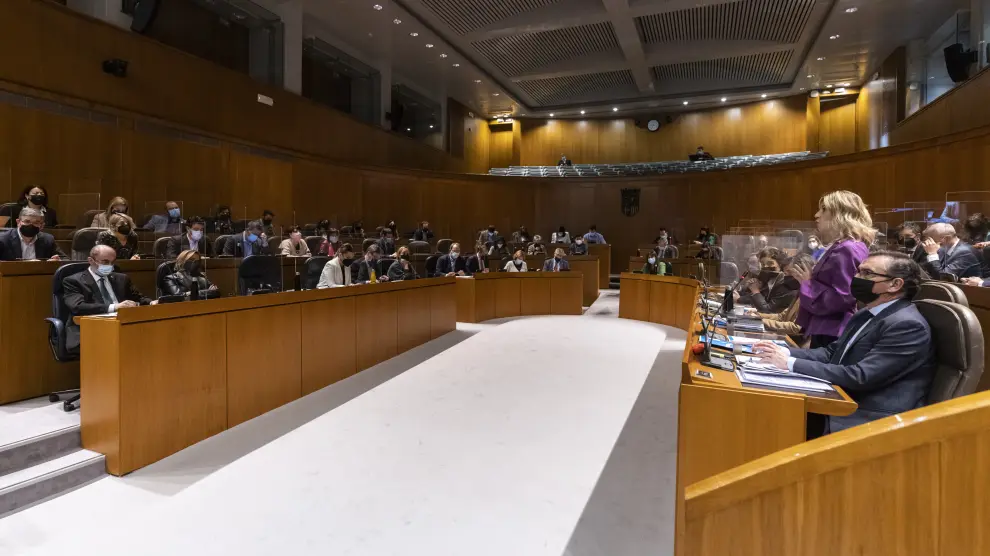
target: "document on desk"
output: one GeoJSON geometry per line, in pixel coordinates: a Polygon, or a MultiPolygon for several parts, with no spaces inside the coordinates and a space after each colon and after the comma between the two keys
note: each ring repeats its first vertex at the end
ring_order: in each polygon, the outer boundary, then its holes
{"type": "Polygon", "coordinates": [[[89,317],[98,318],[113,318],[117,317],[117,312],[112,312],[114,313],[109,313],[92,315],[88,315],[89,317]]]}
{"type": "Polygon", "coordinates": [[[737,366],[736,373],[738,378],[742,384],[746,385],[774,387],[800,391],[826,393],[834,390],[831,384],[827,381],[813,377],[788,372],[763,370],[748,368],[751,364],[737,366]]]}

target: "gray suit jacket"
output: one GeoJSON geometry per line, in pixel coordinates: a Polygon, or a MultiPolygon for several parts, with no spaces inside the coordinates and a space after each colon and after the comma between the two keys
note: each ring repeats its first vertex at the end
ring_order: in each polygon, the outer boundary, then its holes
{"type": "Polygon", "coordinates": [[[870,320],[846,350],[849,340],[862,325],[869,312],[863,309],[854,315],[837,341],[823,348],[791,350],[791,355],[796,358],[793,368],[795,372],[824,379],[843,388],[860,407],[851,415],[843,417],[829,416],[826,434],[920,407],[924,404],[937,367],[929,325],[912,302],[902,299],[889,306],[870,320]]]}
{"type": "Polygon", "coordinates": [[[935,279],[939,279],[939,273],[946,273],[953,274],[960,278],[969,277],[981,277],[981,264],[975,249],[967,243],[960,241],[952,253],[948,254],[944,247],[938,250],[939,262],[927,262],[927,255],[922,267],[935,279]]]}

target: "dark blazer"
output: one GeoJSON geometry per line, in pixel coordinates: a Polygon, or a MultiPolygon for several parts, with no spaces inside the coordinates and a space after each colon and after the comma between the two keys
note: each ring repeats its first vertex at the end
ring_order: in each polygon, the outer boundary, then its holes
{"type": "Polygon", "coordinates": [[[927,253],[923,267],[933,279],[938,279],[941,273],[955,274],[958,278],[971,277],[981,277],[981,264],[975,249],[967,243],[960,241],[950,255],[943,247],[938,250],[939,262],[927,262],[927,253]]]}
{"type": "MultiPolygon", "coordinates": [[[[183,295],[189,293],[191,289],[192,282],[194,278],[185,272],[181,271],[166,276],[163,281],[163,294],[168,295],[183,295]]],[[[205,292],[212,285],[204,275],[194,279],[199,280],[199,292],[205,292]]]]}
{"type": "Polygon", "coordinates": [[[434,276],[441,277],[452,272],[456,273],[456,272],[465,270],[465,263],[463,258],[459,257],[453,261],[449,255],[445,255],[438,258],[434,276]]]}
{"type": "Polygon", "coordinates": [[[911,301],[901,299],[886,308],[867,323],[843,356],[847,343],[871,313],[864,309],[853,315],[839,339],[824,348],[791,350],[791,356],[796,358],[793,367],[794,372],[827,380],[843,388],[859,406],[856,412],[846,417],[827,417],[826,434],[923,406],[937,367],[929,325],[911,301]]]}
{"type": "MultiPolygon", "coordinates": [[[[22,258],[22,253],[20,237],[17,228],[14,228],[0,234],[0,260],[7,261],[14,261],[22,258]]],[[[34,241],[37,260],[49,260],[52,256],[57,255],[61,258],[65,259],[69,258],[59,247],[53,236],[43,232],[39,232],[34,241]]]]}
{"type": "Polygon", "coordinates": [[[788,308],[797,296],[799,285],[789,281],[785,277],[778,280],[770,290],[762,289],[759,293],[741,296],[740,302],[751,303],[759,313],[778,313],[788,308]],[[792,288],[790,284],[794,284],[792,288]]]}
{"type": "MultiPolygon", "coordinates": [[[[229,237],[225,244],[223,254],[229,256],[243,256],[243,245],[246,239],[243,233],[239,233],[229,237]]],[[[268,239],[259,237],[253,244],[252,255],[263,255],[268,254],[268,239]]]]}
{"type": "Polygon", "coordinates": [[[386,258],[391,258],[397,249],[396,244],[394,239],[388,243],[384,238],[381,238],[375,242],[381,251],[381,255],[386,258]]]}
{"type": "MultiPolygon", "coordinates": [[[[104,299],[97,284],[88,269],[68,277],[63,282],[64,293],[63,299],[72,316],[81,316],[108,313],[110,301],[104,299]]],[[[144,297],[133,285],[130,279],[126,274],[112,273],[107,277],[118,301],[132,300],[142,305],[147,305],[151,303],[151,299],[144,297]]],[[[79,346],[79,328],[72,318],[66,324],[67,337],[66,342],[68,348],[73,349],[79,346]]]]}
{"type": "MultiPolygon", "coordinates": [[[[370,280],[370,269],[375,268],[377,274],[377,261],[372,263],[372,266],[369,266],[368,262],[362,257],[353,263],[351,269],[351,273],[352,277],[356,276],[356,278],[352,278],[352,282],[358,283],[369,282],[370,280]]],[[[376,274],[376,278],[381,278],[381,276],[376,274]]]]}
{"type": "Polygon", "coordinates": [[[401,260],[397,260],[391,264],[387,272],[387,274],[389,281],[408,280],[413,280],[419,278],[414,267],[411,262],[408,265],[408,269],[403,268],[401,260]]]}
{"type": "MultiPolygon", "coordinates": [[[[548,272],[553,272],[555,260],[551,257],[544,262],[543,271],[548,272]]],[[[559,263],[559,271],[570,271],[569,264],[567,259],[561,259],[559,263]]]]}
{"type": "MultiPolygon", "coordinates": [[[[166,258],[172,260],[176,259],[181,252],[190,249],[190,242],[187,234],[180,234],[182,235],[172,237],[168,240],[166,248],[166,258]]],[[[212,247],[213,241],[204,235],[197,244],[197,251],[203,256],[208,257],[212,256],[212,247]]]]}
{"type": "MultiPolygon", "coordinates": [[[[473,255],[467,259],[464,268],[465,275],[472,276],[478,273],[482,273],[484,269],[488,269],[490,273],[492,271],[488,263],[487,259],[484,255],[479,259],[478,255],[473,255]]],[[[496,270],[499,267],[495,266],[496,270]]]]}
{"type": "Polygon", "coordinates": [[[416,241],[428,241],[434,237],[434,233],[430,230],[424,230],[422,228],[415,230],[413,238],[416,241]]]}
{"type": "MultiPolygon", "coordinates": [[[[27,201],[22,199],[16,208],[13,207],[0,211],[0,216],[10,216],[7,224],[3,227],[8,228],[16,227],[16,220],[19,216],[20,211],[27,206],[27,201]]],[[[58,225],[57,215],[55,209],[48,207],[44,207],[44,223],[46,228],[51,228],[58,225]]]]}

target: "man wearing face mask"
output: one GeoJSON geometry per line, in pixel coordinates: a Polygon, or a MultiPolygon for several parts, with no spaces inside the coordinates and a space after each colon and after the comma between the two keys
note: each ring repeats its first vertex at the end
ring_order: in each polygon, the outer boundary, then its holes
{"type": "MultiPolygon", "coordinates": [[[[63,281],[64,301],[72,316],[79,316],[112,313],[122,308],[129,308],[141,305],[153,305],[158,303],[145,297],[135,288],[127,275],[114,272],[115,250],[105,245],[97,245],[90,250],[88,261],[90,265],[88,269],[68,277],[63,281]]],[[[79,327],[71,318],[67,324],[67,345],[71,350],[79,346],[79,327]]]]}
{"type": "Polygon", "coordinates": [[[520,226],[520,228],[512,234],[512,241],[515,243],[528,243],[533,240],[531,236],[528,232],[526,226],[520,226]]]}
{"type": "Polygon", "coordinates": [[[911,301],[925,276],[920,266],[905,254],[892,252],[880,252],[867,257],[860,265],[851,285],[852,295],[866,307],[856,312],[836,341],[817,349],[788,349],[769,342],[756,343],[756,350],[764,361],[782,369],[827,380],[843,388],[858,405],[857,411],[848,417],[829,416],[823,420],[824,430],[809,430],[809,436],[837,431],[923,406],[937,367],[929,325],[911,301]]]}
{"type": "Polygon", "coordinates": [[[383,256],[392,257],[396,252],[396,245],[395,241],[394,230],[386,227],[382,229],[380,239],[376,242],[383,256]]]}
{"type": "Polygon", "coordinates": [[[49,260],[56,261],[67,257],[65,253],[61,251],[52,235],[42,232],[45,224],[44,214],[35,209],[26,207],[21,209],[16,222],[16,227],[3,233],[0,237],[0,260],[4,261],[29,260],[49,260]]]}
{"type": "Polygon", "coordinates": [[[561,272],[570,270],[568,261],[566,259],[566,252],[561,248],[557,248],[554,253],[554,257],[546,260],[543,267],[543,271],[548,272],[561,272]]]}
{"type": "Polygon", "coordinates": [[[255,220],[248,222],[245,230],[241,233],[228,238],[224,247],[224,255],[240,257],[245,258],[252,255],[265,255],[268,248],[267,234],[263,230],[263,226],[261,221],[255,220]]]}
{"type": "Polygon", "coordinates": [[[478,241],[486,245],[493,245],[499,238],[499,234],[494,224],[490,224],[487,229],[482,231],[479,235],[478,241]]]}
{"type": "Polygon", "coordinates": [[[959,278],[974,277],[979,277],[981,273],[981,265],[975,249],[957,236],[955,228],[951,224],[943,223],[937,223],[928,227],[924,233],[925,238],[921,245],[927,254],[926,259],[922,266],[930,276],[937,278],[942,274],[952,274],[959,278]]]}
{"type": "Polygon", "coordinates": [[[655,246],[653,250],[654,256],[659,259],[664,259],[675,258],[675,251],[669,244],[669,236],[666,232],[662,232],[655,240],[655,246]]]}
{"type": "Polygon", "coordinates": [[[588,254],[588,247],[585,241],[585,238],[578,236],[574,241],[569,247],[570,255],[575,256],[583,256],[588,254]]]}
{"type": "Polygon", "coordinates": [[[920,239],[922,235],[921,227],[917,223],[909,222],[898,228],[897,235],[898,243],[902,246],[901,250],[924,268],[924,264],[927,260],[927,254],[921,244],[920,239]]]}
{"type": "Polygon", "coordinates": [[[263,232],[268,236],[274,236],[274,229],[273,222],[275,215],[273,211],[267,209],[263,211],[263,215],[261,220],[263,224],[263,232]]]}
{"type": "Polygon", "coordinates": [[[354,262],[354,254],[352,246],[348,243],[344,243],[337,252],[337,255],[326,264],[321,274],[317,287],[319,289],[324,289],[334,287],[348,286],[353,283],[352,276],[352,266],[354,262]]]}
{"type": "Polygon", "coordinates": [[[448,255],[439,258],[437,264],[434,276],[439,277],[448,276],[446,277],[457,276],[465,276],[465,270],[464,272],[465,265],[460,256],[460,245],[457,243],[453,243],[450,248],[448,255]]]}
{"type": "Polygon", "coordinates": [[[229,206],[224,205],[220,205],[213,220],[211,230],[220,235],[228,235],[233,233],[233,228],[231,216],[231,210],[229,206]]]}
{"type": "Polygon", "coordinates": [[[364,257],[356,263],[357,267],[357,283],[363,283],[370,282],[371,278],[371,273],[374,269],[376,276],[376,280],[380,282],[387,282],[389,279],[386,273],[379,274],[377,270],[378,262],[382,257],[381,250],[377,244],[371,244],[366,251],[364,257]]]}
{"type": "Polygon", "coordinates": [[[430,225],[428,221],[423,221],[418,229],[414,233],[413,239],[416,241],[422,241],[429,242],[434,236],[434,234],[430,228],[430,225]]]}
{"type": "Polygon", "coordinates": [[[166,258],[172,260],[176,259],[181,252],[188,250],[196,251],[202,256],[212,256],[212,246],[210,241],[204,240],[205,220],[198,216],[192,216],[185,223],[186,233],[180,236],[175,236],[169,239],[166,249],[166,258]]]}
{"type": "Polygon", "coordinates": [[[151,229],[157,233],[164,233],[176,236],[182,233],[182,227],[181,212],[178,203],[170,201],[165,204],[166,213],[153,215],[145,226],[146,229],[151,229]]]}

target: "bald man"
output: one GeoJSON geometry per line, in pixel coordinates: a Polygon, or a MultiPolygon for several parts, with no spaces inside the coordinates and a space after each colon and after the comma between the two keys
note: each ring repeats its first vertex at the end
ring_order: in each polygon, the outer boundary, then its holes
{"type": "MultiPolygon", "coordinates": [[[[73,317],[78,316],[112,313],[121,308],[127,308],[158,303],[145,297],[135,288],[127,275],[114,272],[114,263],[117,255],[112,247],[98,244],[91,249],[88,260],[89,264],[88,269],[68,277],[63,281],[64,301],[73,317]]],[[[73,349],[79,346],[79,328],[71,319],[67,326],[67,348],[73,349]]]]}
{"type": "Polygon", "coordinates": [[[945,223],[936,223],[928,227],[924,232],[924,239],[922,246],[926,253],[926,261],[921,265],[932,278],[938,279],[941,274],[952,274],[959,278],[974,277],[979,277],[981,272],[980,261],[974,248],[959,238],[955,229],[952,225],[945,223]]]}

